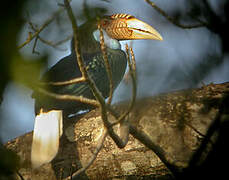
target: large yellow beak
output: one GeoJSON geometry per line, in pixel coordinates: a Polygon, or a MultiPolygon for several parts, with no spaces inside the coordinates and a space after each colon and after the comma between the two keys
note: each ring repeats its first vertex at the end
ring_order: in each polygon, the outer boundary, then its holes
{"type": "Polygon", "coordinates": [[[133,16],[126,14],[115,14],[106,19],[101,21],[101,24],[103,28],[110,37],[114,39],[121,40],[129,40],[146,39],[159,40],[163,40],[162,36],[158,33],[156,29],[144,22],[138,19],[133,16]]]}
{"type": "Polygon", "coordinates": [[[133,18],[126,21],[127,23],[127,27],[132,33],[129,39],[146,39],[159,40],[163,40],[162,36],[151,26],[144,22],[138,19],[134,18],[133,18]]]}

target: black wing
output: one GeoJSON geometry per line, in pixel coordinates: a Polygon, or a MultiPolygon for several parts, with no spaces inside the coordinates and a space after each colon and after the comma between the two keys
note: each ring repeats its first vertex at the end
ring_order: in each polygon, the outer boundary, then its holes
{"type": "Polygon", "coordinates": [[[41,81],[48,82],[60,82],[70,80],[74,78],[81,77],[81,73],[79,69],[78,63],[77,62],[76,57],[71,54],[72,55],[67,56],[63,58],[53,66],[42,76],[41,81]]]}

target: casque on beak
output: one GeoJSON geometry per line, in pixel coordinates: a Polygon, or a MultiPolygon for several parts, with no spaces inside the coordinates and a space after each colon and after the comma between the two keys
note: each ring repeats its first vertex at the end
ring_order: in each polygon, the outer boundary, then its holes
{"type": "Polygon", "coordinates": [[[127,27],[131,32],[132,30],[132,34],[130,38],[131,39],[148,39],[159,40],[163,40],[162,36],[151,26],[146,23],[135,18],[133,18],[126,21],[127,23],[127,27]]]}
{"type": "Polygon", "coordinates": [[[121,40],[129,40],[146,39],[159,40],[163,40],[162,36],[158,33],[156,29],[144,22],[138,19],[133,16],[126,14],[114,14],[108,18],[101,21],[101,24],[103,28],[110,37],[114,39],[121,40]]]}

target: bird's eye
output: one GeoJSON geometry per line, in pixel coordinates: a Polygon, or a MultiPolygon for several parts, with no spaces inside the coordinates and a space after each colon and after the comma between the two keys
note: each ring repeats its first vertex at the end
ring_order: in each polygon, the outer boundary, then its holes
{"type": "Polygon", "coordinates": [[[109,24],[109,21],[107,20],[103,20],[101,23],[102,26],[105,27],[109,24]]]}

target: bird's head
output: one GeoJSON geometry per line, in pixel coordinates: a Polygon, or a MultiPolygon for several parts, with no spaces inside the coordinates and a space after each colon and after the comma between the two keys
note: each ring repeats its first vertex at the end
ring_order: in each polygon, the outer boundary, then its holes
{"type": "MultiPolygon", "coordinates": [[[[120,40],[129,40],[146,39],[159,40],[163,40],[162,36],[153,27],[131,15],[125,14],[114,14],[110,16],[105,16],[99,20],[95,20],[89,21],[80,26],[79,31],[80,29],[80,38],[82,49],[82,51],[89,52],[97,51],[99,48],[98,43],[100,43],[100,32],[98,26],[102,27],[103,32],[105,45],[111,49],[121,49],[120,40]]],[[[72,52],[74,52],[74,41],[72,41],[72,52]]]]}
{"type": "Polygon", "coordinates": [[[120,40],[131,40],[144,39],[163,40],[162,36],[151,26],[144,22],[138,19],[131,15],[125,14],[112,14],[114,15],[104,17],[104,18],[99,21],[100,24],[102,28],[107,34],[109,36],[113,39],[120,40]]]}

